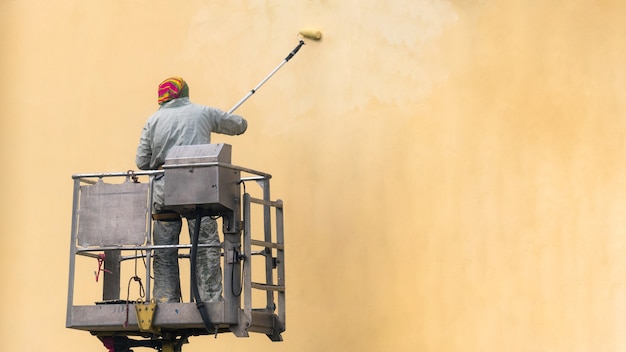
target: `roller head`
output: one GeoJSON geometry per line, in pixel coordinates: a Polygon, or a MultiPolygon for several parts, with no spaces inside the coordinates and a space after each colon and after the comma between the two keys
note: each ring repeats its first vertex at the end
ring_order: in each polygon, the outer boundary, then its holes
{"type": "Polygon", "coordinates": [[[309,39],[316,40],[320,40],[322,36],[322,32],[316,29],[301,29],[298,34],[303,37],[309,39]]]}

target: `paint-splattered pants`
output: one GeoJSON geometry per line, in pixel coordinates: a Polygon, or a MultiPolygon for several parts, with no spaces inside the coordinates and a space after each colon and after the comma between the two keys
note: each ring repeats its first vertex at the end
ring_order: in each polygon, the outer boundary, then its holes
{"type": "MultiPolygon", "coordinates": [[[[157,249],[154,253],[153,267],[154,273],[154,286],[153,295],[157,302],[180,302],[181,296],[178,255],[178,249],[157,249]]],[[[222,299],[222,274],[220,264],[220,248],[216,247],[205,248],[199,247],[197,254],[197,280],[201,298],[203,302],[216,302],[222,299]]],[[[179,244],[179,237],[182,226],[182,219],[167,221],[155,221],[153,228],[153,244],[158,245],[172,245],[179,244]]],[[[208,217],[203,217],[201,221],[198,244],[220,245],[216,221],[208,217]]],[[[196,219],[187,219],[190,237],[193,238],[194,229],[196,219]]]]}

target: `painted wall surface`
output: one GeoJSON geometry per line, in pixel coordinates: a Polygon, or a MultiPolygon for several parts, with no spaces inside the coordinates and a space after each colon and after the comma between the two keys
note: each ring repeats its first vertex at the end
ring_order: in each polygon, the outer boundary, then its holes
{"type": "Polygon", "coordinates": [[[273,174],[273,193],[286,202],[288,322],[283,343],[273,343],[259,334],[243,340],[230,335],[192,338],[185,351],[227,350],[288,351],[626,351],[626,133],[626,2],[619,0],[528,1],[494,0],[342,1],[338,0],[126,1],[80,1],[0,0],[0,72],[4,82],[0,100],[0,184],[2,224],[0,267],[2,288],[0,337],[6,350],[105,351],[97,339],[84,332],[64,329],[73,173],[135,170],[134,153],[144,120],[156,109],[156,85],[167,76],[182,75],[190,84],[192,101],[228,109],[275,67],[297,43],[296,34],[303,26],[321,29],[323,41],[310,42],[238,111],[249,120],[249,132],[239,137],[215,136],[214,141],[233,144],[233,163],[273,174]]]}

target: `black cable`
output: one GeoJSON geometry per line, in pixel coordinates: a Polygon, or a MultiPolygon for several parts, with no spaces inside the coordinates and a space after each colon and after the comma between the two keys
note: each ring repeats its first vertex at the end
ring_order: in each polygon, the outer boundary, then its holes
{"type": "Polygon", "coordinates": [[[200,295],[197,278],[197,256],[200,226],[202,216],[201,212],[198,208],[196,211],[196,221],[195,223],[191,249],[190,254],[190,263],[192,275],[191,276],[191,284],[193,293],[197,308],[200,314],[207,331],[211,333],[218,329],[212,324],[206,305],[202,300],[200,295]]]}
{"type": "Polygon", "coordinates": [[[233,247],[234,256],[233,261],[231,264],[232,267],[231,272],[231,291],[233,295],[233,296],[238,297],[242,294],[243,288],[243,266],[240,267],[240,286],[239,291],[237,294],[235,291],[235,279],[234,281],[235,275],[234,276],[235,270],[235,264],[240,260],[239,256],[239,252],[237,251],[236,247],[233,247]]]}

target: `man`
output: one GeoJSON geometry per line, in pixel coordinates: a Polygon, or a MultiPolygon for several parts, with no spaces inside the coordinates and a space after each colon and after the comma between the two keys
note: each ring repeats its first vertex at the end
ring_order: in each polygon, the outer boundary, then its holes
{"type": "MultiPolygon", "coordinates": [[[[247,121],[239,115],[229,114],[217,109],[192,103],[189,99],[189,87],[181,77],[172,77],[163,81],[158,87],[158,102],[160,107],[147,121],[143,128],[136,156],[136,164],[140,170],[155,170],[161,168],[170,149],[175,146],[186,145],[209,144],[211,132],[232,135],[243,134],[247,128],[247,121]]],[[[179,302],[181,297],[177,249],[160,249],[154,251],[154,285],[153,296],[159,302],[179,302]]],[[[220,259],[220,249],[216,247],[204,247],[198,249],[197,260],[197,278],[202,302],[216,302],[222,299],[222,289],[220,259]]],[[[164,181],[163,177],[154,181],[153,206],[156,220],[153,227],[153,244],[158,245],[169,245],[178,244],[182,223],[181,216],[163,208],[163,193],[164,181]]],[[[216,221],[204,216],[201,220],[198,244],[220,245],[216,221]]],[[[194,232],[195,220],[189,217],[187,221],[190,235],[194,232]]]]}

